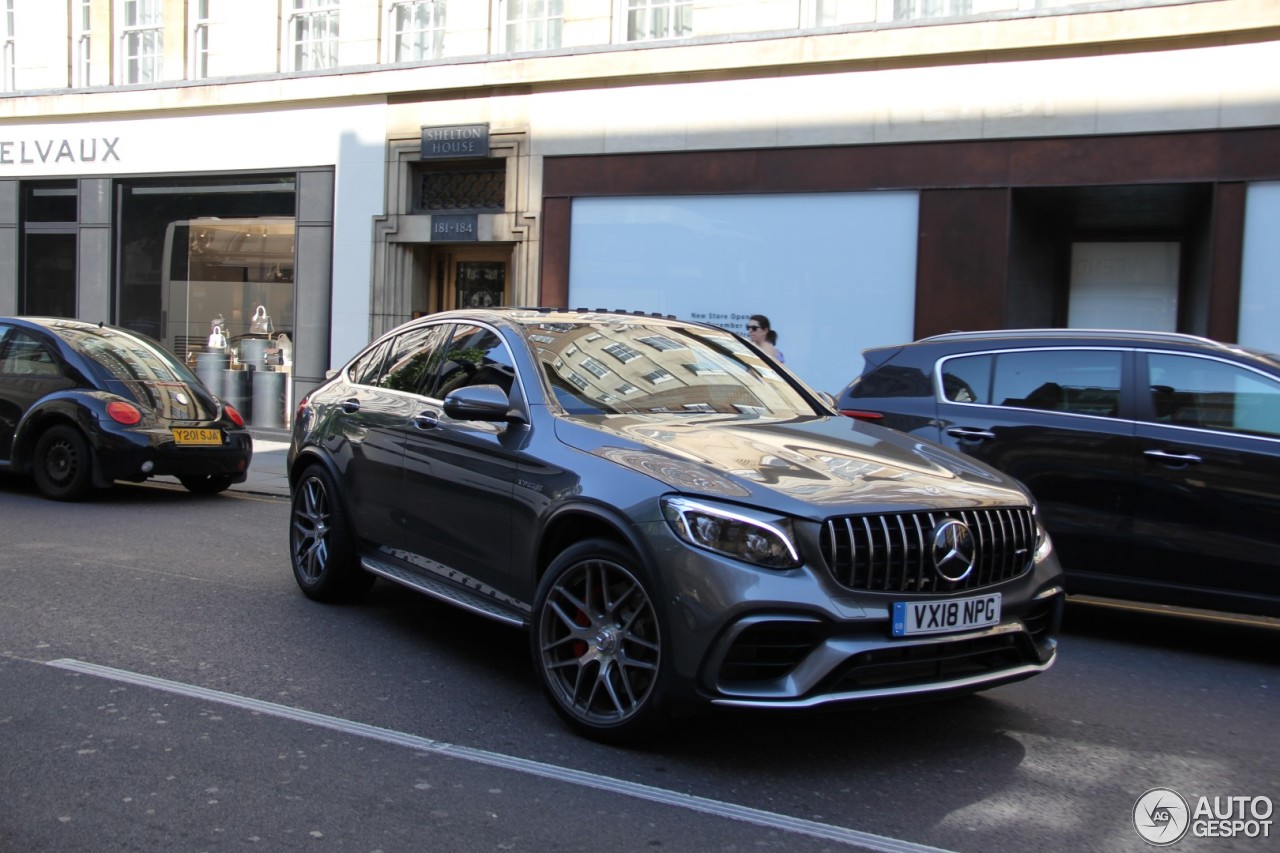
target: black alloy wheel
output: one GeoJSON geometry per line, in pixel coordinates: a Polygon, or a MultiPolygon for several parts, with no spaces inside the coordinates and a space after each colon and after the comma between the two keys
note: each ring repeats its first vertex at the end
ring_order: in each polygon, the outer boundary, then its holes
{"type": "Polygon", "coordinates": [[[45,431],[36,443],[32,472],[37,486],[42,494],[48,498],[61,501],[74,501],[83,498],[88,492],[92,484],[92,454],[87,442],[78,429],[67,424],[58,424],[45,431]]]}
{"type": "Polygon", "coordinates": [[[374,576],[360,568],[352,536],[333,478],[322,466],[314,465],[304,471],[293,491],[290,524],[290,560],[295,578],[300,588],[308,597],[322,601],[345,601],[357,599],[368,590],[375,580],[374,576]]]}
{"type": "Polygon", "coordinates": [[[178,477],[181,484],[190,492],[201,495],[210,495],[222,492],[229,488],[232,483],[232,478],[228,475],[193,475],[178,477]]]}
{"type": "Polygon", "coordinates": [[[668,722],[661,626],[654,600],[632,553],[608,540],[589,540],[570,547],[556,558],[540,582],[534,610],[532,649],[538,675],[556,710],[575,730],[595,739],[612,743],[630,742],[657,732],[668,722]]]}

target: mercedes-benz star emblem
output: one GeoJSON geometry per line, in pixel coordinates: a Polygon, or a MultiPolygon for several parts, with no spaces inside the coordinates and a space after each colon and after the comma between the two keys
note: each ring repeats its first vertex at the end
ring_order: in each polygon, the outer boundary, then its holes
{"type": "Polygon", "coordinates": [[[964,580],[973,570],[976,553],[976,547],[973,535],[965,523],[954,519],[946,519],[934,528],[932,553],[935,569],[940,577],[947,581],[954,583],[964,580]]]}

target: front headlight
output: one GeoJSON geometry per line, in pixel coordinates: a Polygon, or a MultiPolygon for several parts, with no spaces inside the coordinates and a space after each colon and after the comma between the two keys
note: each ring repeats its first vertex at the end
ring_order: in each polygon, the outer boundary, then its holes
{"type": "Polygon", "coordinates": [[[1033,507],[1033,516],[1036,526],[1036,548],[1034,556],[1034,563],[1038,564],[1048,558],[1053,551],[1052,541],[1039,516],[1038,507],[1033,507]]]}
{"type": "Polygon", "coordinates": [[[673,531],[683,540],[690,544],[729,557],[769,568],[793,568],[801,565],[789,518],[759,515],[743,508],[722,506],[707,502],[678,497],[667,497],[662,500],[663,514],[673,531]]]}

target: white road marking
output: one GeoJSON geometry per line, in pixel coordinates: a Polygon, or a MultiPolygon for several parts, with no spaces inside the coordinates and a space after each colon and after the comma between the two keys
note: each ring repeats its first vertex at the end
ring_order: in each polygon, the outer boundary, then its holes
{"type": "Polygon", "coordinates": [[[431,753],[609,792],[792,833],[806,835],[882,853],[948,853],[942,849],[702,797],[694,796],[628,781],[488,751],[456,745],[274,703],[71,659],[48,661],[49,666],[226,705],[431,753]]]}

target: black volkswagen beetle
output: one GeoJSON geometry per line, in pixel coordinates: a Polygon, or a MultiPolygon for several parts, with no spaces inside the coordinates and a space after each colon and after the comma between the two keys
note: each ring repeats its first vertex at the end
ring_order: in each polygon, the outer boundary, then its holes
{"type": "Polygon", "coordinates": [[[118,480],[139,482],[158,475],[175,476],[190,492],[215,494],[246,478],[253,446],[241,414],[212,395],[178,358],[153,339],[124,329],[67,319],[0,317],[0,470],[32,475],[41,493],[54,500],[77,500],[118,480]]]}

